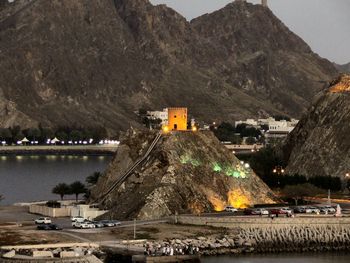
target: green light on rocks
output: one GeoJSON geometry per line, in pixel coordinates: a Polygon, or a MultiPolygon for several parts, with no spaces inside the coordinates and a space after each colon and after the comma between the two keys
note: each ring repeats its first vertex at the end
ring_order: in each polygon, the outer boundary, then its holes
{"type": "Polygon", "coordinates": [[[221,166],[217,163],[214,163],[213,166],[213,170],[216,172],[221,172],[222,170],[221,166]]]}
{"type": "Polygon", "coordinates": [[[197,159],[192,159],[191,162],[192,165],[196,167],[197,167],[201,164],[200,161],[196,160],[197,159]]]}
{"type": "Polygon", "coordinates": [[[242,177],[241,176],[241,173],[237,171],[236,170],[233,174],[233,177],[238,178],[242,177]]]}

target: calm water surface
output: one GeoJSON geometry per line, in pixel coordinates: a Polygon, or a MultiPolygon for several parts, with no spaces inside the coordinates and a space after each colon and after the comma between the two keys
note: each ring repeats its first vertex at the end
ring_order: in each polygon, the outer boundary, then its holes
{"type": "Polygon", "coordinates": [[[60,197],[51,193],[52,188],[59,183],[71,183],[77,180],[84,182],[87,176],[96,171],[104,171],[112,157],[108,156],[70,156],[64,155],[60,156],[54,155],[17,156],[0,156],[0,192],[5,198],[0,205],[12,204],[16,202],[24,202],[31,201],[56,199],[60,197]]]}
{"type": "Polygon", "coordinates": [[[236,256],[232,256],[212,257],[204,258],[200,261],[203,263],[350,263],[350,253],[332,253],[330,254],[318,253],[316,254],[288,254],[266,255],[258,255],[236,256]]]}

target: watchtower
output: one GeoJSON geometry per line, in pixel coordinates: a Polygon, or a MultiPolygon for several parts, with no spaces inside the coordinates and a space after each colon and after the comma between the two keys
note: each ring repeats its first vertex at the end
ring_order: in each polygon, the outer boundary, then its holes
{"type": "Polygon", "coordinates": [[[187,108],[168,108],[168,129],[171,131],[186,131],[187,129],[187,108]]]}
{"type": "Polygon", "coordinates": [[[268,5],[267,0],[262,0],[262,4],[261,2],[262,6],[267,7],[268,7],[268,5]]]}

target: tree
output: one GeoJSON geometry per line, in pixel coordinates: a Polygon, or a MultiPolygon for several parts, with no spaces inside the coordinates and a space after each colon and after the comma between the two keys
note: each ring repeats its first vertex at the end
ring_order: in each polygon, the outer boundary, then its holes
{"type": "Polygon", "coordinates": [[[3,141],[4,140],[8,142],[12,140],[12,135],[10,129],[6,128],[1,128],[0,131],[0,137],[3,141]]]}
{"type": "Polygon", "coordinates": [[[41,134],[40,130],[35,128],[30,128],[32,129],[28,129],[26,133],[26,134],[28,138],[29,139],[35,141],[41,136],[41,134]]]}
{"type": "Polygon", "coordinates": [[[92,185],[96,185],[98,181],[99,177],[103,174],[102,173],[97,171],[95,172],[86,178],[86,183],[92,186],[92,185]]]}
{"type": "Polygon", "coordinates": [[[0,193],[0,203],[4,198],[0,193]]]}
{"type": "Polygon", "coordinates": [[[61,183],[57,185],[52,189],[52,193],[60,195],[62,201],[65,195],[67,195],[71,194],[70,187],[70,186],[64,183],[61,183]]]}
{"type": "Polygon", "coordinates": [[[295,205],[298,205],[298,200],[304,200],[302,199],[308,196],[314,196],[323,192],[323,190],[311,184],[307,183],[304,184],[294,185],[287,185],[287,186],[283,188],[282,192],[285,197],[293,199],[295,201],[295,205]]]}
{"type": "Polygon", "coordinates": [[[83,139],[83,135],[81,131],[77,130],[73,130],[70,134],[69,136],[72,141],[78,141],[83,139]]]}
{"type": "Polygon", "coordinates": [[[76,198],[76,202],[78,202],[78,198],[79,194],[82,194],[87,192],[87,190],[84,184],[79,181],[77,181],[73,182],[70,186],[70,190],[71,194],[75,194],[76,198]]]}

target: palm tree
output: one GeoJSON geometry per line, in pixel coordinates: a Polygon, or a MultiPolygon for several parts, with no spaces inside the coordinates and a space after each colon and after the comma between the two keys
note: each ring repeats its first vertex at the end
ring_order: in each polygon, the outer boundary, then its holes
{"type": "Polygon", "coordinates": [[[71,190],[70,186],[64,183],[61,183],[57,185],[52,189],[52,193],[60,195],[62,201],[65,195],[67,195],[71,194],[71,193],[70,189],[71,190]]]}
{"type": "Polygon", "coordinates": [[[84,184],[79,181],[77,181],[73,183],[70,186],[70,190],[71,194],[75,194],[76,196],[76,202],[78,202],[78,198],[79,194],[82,194],[87,192],[87,190],[84,184]]]}
{"type": "Polygon", "coordinates": [[[98,181],[99,177],[103,174],[101,172],[97,172],[97,171],[95,172],[86,178],[86,183],[91,186],[96,185],[98,181]]]}

